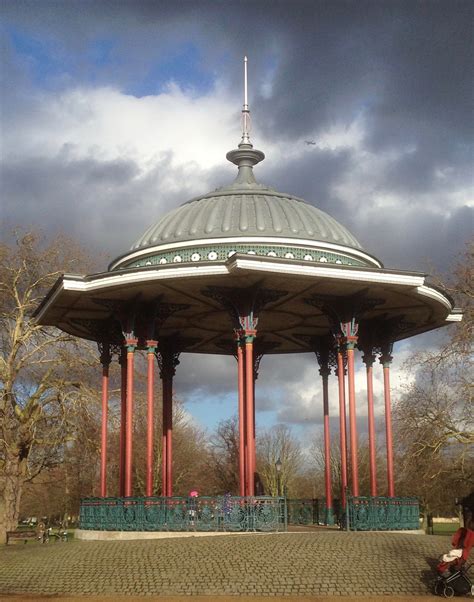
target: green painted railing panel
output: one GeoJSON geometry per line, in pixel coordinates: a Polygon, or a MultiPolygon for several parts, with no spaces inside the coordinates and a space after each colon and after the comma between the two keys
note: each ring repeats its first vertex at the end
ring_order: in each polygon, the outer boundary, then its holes
{"type": "Polygon", "coordinates": [[[419,502],[417,498],[411,497],[350,497],[348,501],[349,511],[349,525],[351,530],[369,531],[380,530],[414,530],[419,529],[419,502]]]}
{"type": "Polygon", "coordinates": [[[318,524],[319,520],[319,500],[315,499],[288,499],[288,523],[291,525],[305,525],[318,524]]]}
{"type": "MultiPolygon", "coordinates": [[[[141,531],[264,531],[272,532],[285,530],[285,512],[289,525],[326,525],[326,499],[288,499],[275,497],[239,497],[223,496],[216,497],[182,498],[145,497],[135,498],[90,498],[82,500],[80,514],[80,528],[88,530],[141,531]]],[[[405,497],[348,497],[350,529],[362,531],[393,530],[413,530],[419,528],[419,504],[417,498],[405,497]]],[[[334,500],[334,509],[337,521],[345,528],[345,517],[339,506],[338,500],[334,500]]]]}
{"type": "MultiPolygon", "coordinates": [[[[327,525],[327,510],[325,498],[307,498],[303,499],[287,499],[288,509],[288,521],[290,525],[327,525]]],[[[334,499],[332,509],[336,522],[339,522],[341,517],[340,504],[338,499],[334,499]]]]}
{"type": "Polygon", "coordinates": [[[80,528],[88,530],[135,531],[283,531],[285,527],[285,498],[262,497],[239,497],[223,496],[219,497],[180,498],[147,497],[113,498],[89,498],[81,500],[80,517],[80,528]]]}

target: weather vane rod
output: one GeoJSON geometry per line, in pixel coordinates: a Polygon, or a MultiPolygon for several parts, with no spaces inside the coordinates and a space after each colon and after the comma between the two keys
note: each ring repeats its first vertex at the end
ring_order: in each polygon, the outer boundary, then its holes
{"type": "Polygon", "coordinates": [[[247,56],[244,56],[244,102],[242,112],[242,127],[243,131],[241,144],[251,144],[249,136],[250,132],[250,112],[248,106],[248,86],[247,69],[247,65],[248,61],[247,56]]]}

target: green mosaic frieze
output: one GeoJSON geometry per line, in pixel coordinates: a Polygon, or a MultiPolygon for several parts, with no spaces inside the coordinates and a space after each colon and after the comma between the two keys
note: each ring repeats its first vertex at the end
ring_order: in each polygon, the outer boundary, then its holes
{"type": "Polygon", "coordinates": [[[317,263],[364,267],[369,265],[361,260],[336,253],[323,250],[317,250],[309,248],[291,247],[281,245],[239,244],[237,245],[219,245],[199,246],[180,249],[154,255],[147,256],[124,265],[120,268],[138,268],[152,266],[157,266],[178,263],[224,262],[235,253],[280,258],[291,261],[296,260],[317,263]]]}

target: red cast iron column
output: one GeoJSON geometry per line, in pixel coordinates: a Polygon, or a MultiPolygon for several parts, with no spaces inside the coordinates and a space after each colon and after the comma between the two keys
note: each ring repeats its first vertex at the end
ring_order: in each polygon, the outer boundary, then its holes
{"type": "Polygon", "coordinates": [[[347,448],[346,425],[346,414],[345,391],[345,372],[343,352],[343,347],[339,344],[337,352],[337,370],[339,397],[339,415],[340,437],[341,467],[341,497],[342,511],[345,512],[346,502],[346,489],[348,485],[347,466],[347,448]]]}
{"type": "Polygon", "coordinates": [[[127,387],[127,361],[126,350],[124,346],[122,346],[119,360],[121,369],[121,400],[120,423],[119,450],[119,496],[124,498],[125,492],[125,451],[126,429],[126,409],[127,387]]]}
{"type": "Polygon", "coordinates": [[[172,433],[173,427],[172,404],[172,390],[173,392],[172,383],[173,375],[169,374],[167,377],[167,387],[166,385],[167,397],[166,401],[167,409],[167,420],[166,443],[167,452],[166,463],[167,496],[172,498],[173,492],[173,481],[172,470],[173,466],[172,461],[172,433]]]}
{"type": "Polygon", "coordinates": [[[133,400],[134,378],[134,354],[138,342],[137,339],[131,338],[126,340],[127,354],[127,384],[126,407],[126,430],[125,453],[125,489],[124,493],[125,497],[132,497],[132,468],[133,460],[132,456],[133,444],[133,400]]]}
{"type": "Polygon", "coordinates": [[[244,343],[241,331],[236,331],[238,371],[238,405],[239,427],[239,493],[241,497],[247,496],[248,482],[246,460],[247,449],[246,442],[246,424],[245,391],[245,370],[244,343]]]}
{"type": "Polygon", "coordinates": [[[173,427],[172,410],[173,377],[175,373],[175,368],[179,363],[178,358],[179,354],[173,350],[172,342],[168,343],[160,341],[160,351],[157,355],[160,366],[160,373],[162,380],[163,406],[163,427],[162,442],[163,440],[162,487],[163,495],[167,497],[172,497],[172,431],[173,427]]]}
{"type": "Polygon", "coordinates": [[[162,372],[161,376],[162,378],[162,496],[166,497],[168,495],[167,492],[167,426],[168,420],[167,415],[167,401],[168,397],[166,392],[167,382],[162,372]]]}
{"type": "Polygon", "coordinates": [[[325,521],[327,525],[334,525],[334,515],[332,493],[331,470],[330,430],[329,415],[329,402],[328,379],[331,372],[331,366],[334,362],[334,338],[330,335],[322,337],[314,337],[312,340],[314,349],[320,369],[318,369],[322,379],[324,428],[325,487],[326,507],[326,514],[325,521]]]}
{"type": "Polygon", "coordinates": [[[369,453],[370,490],[370,494],[373,498],[377,496],[376,456],[375,429],[374,410],[373,387],[373,364],[375,360],[375,356],[371,353],[366,352],[363,356],[363,360],[366,366],[367,388],[368,414],[369,453]]]}
{"type": "Polygon", "coordinates": [[[391,407],[390,382],[390,365],[393,358],[388,351],[382,353],[380,360],[383,366],[384,384],[385,417],[386,429],[387,468],[388,494],[389,497],[395,497],[394,479],[393,456],[393,445],[392,430],[391,407]]]}
{"type": "Polygon", "coordinates": [[[247,496],[255,496],[255,472],[256,468],[255,447],[255,433],[254,429],[255,417],[254,390],[254,373],[253,350],[253,342],[256,336],[256,330],[245,330],[245,366],[246,388],[246,419],[247,441],[247,452],[248,489],[247,496]]]}
{"type": "Polygon", "coordinates": [[[334,524],[333,502],[332,497],[331,470],[330,435],[329,420],[328,378],[330,373],[330,369],[327,365],[320,368],[320,374],[322,378],[323,392],[324,429],[325,466],[325,485],[326,507],[326,524],[334,524]]]}
{"type": "Polygon", "coordinates": [[[357,342],[357,334],[358,326],[353,319],[351,322],[344,323],[341,326],[346,342],[347,364],[348,373],[349,405],[350,441],[350,450],[352,477],[352,493],[354,497],[359,497],[358,462],[357,439],[356,406],[355,399],[355,382],[354,359],[354,349],[357,342]]]}
{"type": "Polygon", "coordinates": [[[109,368],[111,359],[110,352],[110,346],[106,343],[98,345],[101,350],[101,356],[100,360],[102,365],[102,406],[101,429],[101,451],[100,474],[100,497],[107,497],[107,438],[108,410],[109,382],[109,368]]]}
{"type": "Polygon", "coordinates": [[[157,341],[151,340],[146,341],[147,349],[147,436],[146,469],[146,496],[152,496],[153,492],[153,458],[154,436],[154,363],[157,341]]]}

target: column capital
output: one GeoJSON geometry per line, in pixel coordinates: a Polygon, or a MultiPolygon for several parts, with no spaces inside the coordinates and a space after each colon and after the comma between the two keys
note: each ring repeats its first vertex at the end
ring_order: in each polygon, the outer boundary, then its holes
{"type": "Polygon", "coordinates": [[[381,352],[379,360],[385,369],[389,367],[393,359],[392,355],[393,347],[393,342],[389,340],[385,340],[381,346],[381,352]]]}
{"type": "Polygon", "coordinates": [[[176,372],[176,368],[180,362],[179,360],[180,352],[171,348],[165,349],[161,348],[160,350],[155,352],[160,370],[160,376],[162,379],[167,378],[172,378],[176,372]]]}
{"type": "Polygon", "coordinates": [[[327,377],[326,378],[331,374],[331,368],[328,366],[330,365],[324,365],[319,368],[319,373],[323,378],[327,377]]]}
{"type": "Polygon", "coordinates": [[[242,329],[244,333],[251,332],[256,332],[258,322],[258,318],[253,311],[248,314],[239,316],[239,322],[242,329]]]}
{"type": "Polygon", "coordinates": [[[244,331],[243,329],[243,334],[246,345],[247,344],[253,343],[257,335],[257,331],[254,329],[245,329],[244,331]]]}
{"type": "Polygon", "coordinates": [[[367,368],[368,368],[372,367],[376,359],[376,357],[374,353],[370,352],[365,352],[362,357],[362,359],[367,368]]]}
{"type": "Polygon", "coordinates": [[[358,339],[357,335],[358,333],[359,325],[355,318],[351,320],[346,322],[340,322],[340,329],[342,334],[344,338],[344,343],[347,350],[353,350],[357,343],[358,339]]]}
{"type": "Polygon", "coordinates": [[[329,334],[324,336],[317,336],[311,337],[310,343],[315,354],[320,368],[319,372],[321,376],[329,376],[332,370],[337,364],[334,348],[334,337],[329,334]]]}
{"type": "Polygon", "coordinates": [[[349,336],[345,337],[345,345],[347,350],[354,350],[357,344],[358,338],[357,336],[349,336]]]}
{"type": "Polygon", "coordinates": [[[127,349],[127,352],[134,352],[138,344],[138,340],[139,339],[130,337],[131,338],[125,338],[125,345],[127,349]]]}
{"type": "Polygon", "coordinates": [[[149,354],[153,354],[155,353],[158,346],[158,341],[154,340],[146,340],[147,353],[149,354]]]}
{"type": "Polygon", "coordinates": [[[109,367],[112,360],[112,357],[110,345],[108,342],[99,342],[97,343],[100,355],[100,362],[104,368],[109,367]]]}

